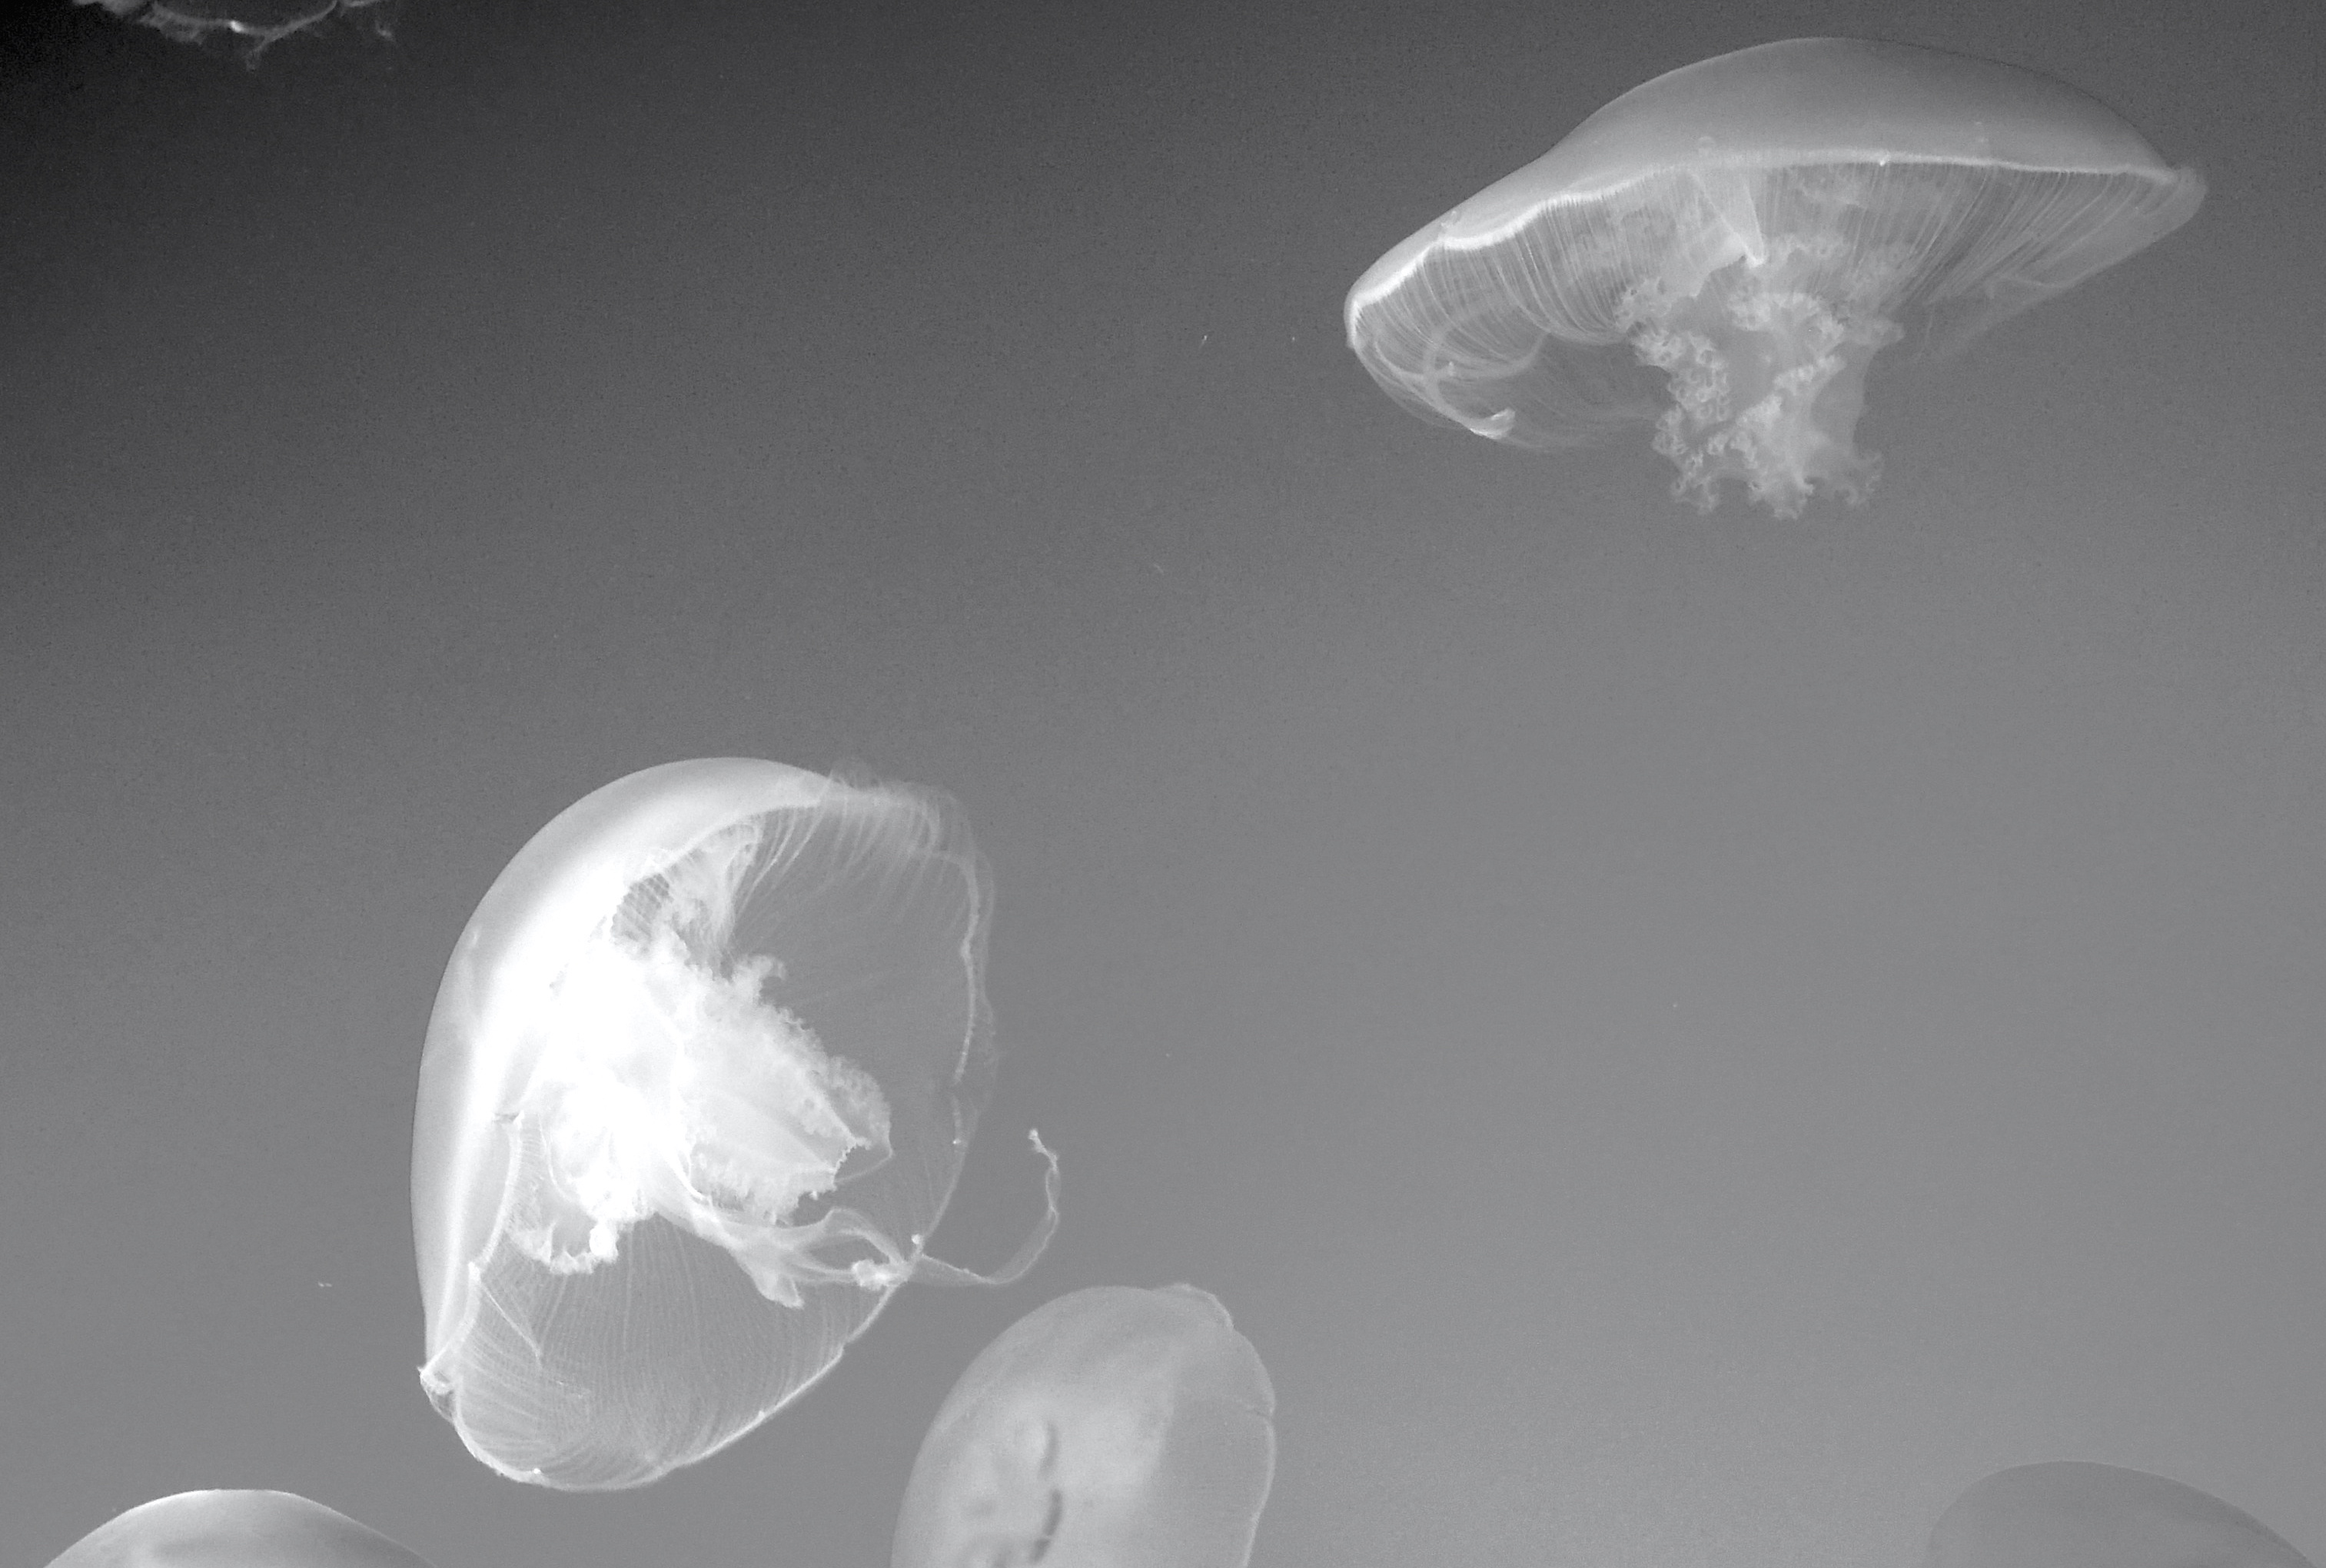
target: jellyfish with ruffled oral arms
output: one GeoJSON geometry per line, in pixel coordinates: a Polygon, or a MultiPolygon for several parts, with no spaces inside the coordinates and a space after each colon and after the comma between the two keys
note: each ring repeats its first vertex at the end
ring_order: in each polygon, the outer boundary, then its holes
{"type": "Polygon", "coordinates": [[[1881,467],[1854,443],[1869,367],[1881,350],[1903,340],[1940,355],[2156,241],[2192,216],[2205,191],[2198,172],[2168,164],[2131,125],[2073,88],[2030,71],[1939,51],[1849,39],[1789,40],[1714,58],[1652,79],[1599,109],[1542,158],[1491,186],[1386,253],[1350,290],[1344,312],[1350,346],[1382,387],[1410,410],[1524,449],[1572,448],[1628,425],[1652,425],[1654,448],[1678,468],[1674,496],[1708,512],[1731,479],[1779,516],[1797,516],[1815,492],[1863,503],[1881,467]]]}
{"type": "Polygon", "coordinates": [[[724,1447],[814,1385],[906,1281],[1007,1284],[1032,1266],[1056,1225],[1056,1160],[1048,1155],[1047,1214],[1018,1255],[992,1276],[973,1275],[926,1253],[992,1085],[996,1056],[982,985],[989,879],[954,808],[930,793],[842,782],[762,760],[712,759],[654,767],[597,790],[545,826],[498,877],[454,949],[428,1031],[414,1127],[412,1198],[427,1341],[423,1387],[477,1458],[509,1478],[573,1490],[637,1486],[724,1447]]]}

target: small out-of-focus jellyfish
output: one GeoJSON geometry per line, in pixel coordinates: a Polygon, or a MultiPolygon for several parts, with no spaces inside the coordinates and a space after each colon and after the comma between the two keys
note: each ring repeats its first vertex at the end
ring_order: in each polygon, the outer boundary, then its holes
{"type": "Polygon", "coordinates": [[[1923,1568],[2312,1568],[2302,1554],[2264,1525],[2224,1501],[2179,1481],[2134,1470],[2081,1461],[2053,1461],[2002,1471],[1971,1486],[1944,1512],[1933,1530],[1923,1568]]]}
{"type": "Polygon", "coordinates": [[[1008,1329],[971,1364],[942,1406],[912,1470],[896,1535],[891,1568],[1246,1568],[1274,1471],[1273,1388],[1259,1356],[1214,1295],[1186,1284],[1157,1290],[1099,1286],[1048,1302],[1008,1329]]]}
{"type": "Polygon", "coordinates": [[[1413,412],[1529,449],[1575,447],[1626,423],[1654,423],[1654,447],[1679,469],[1674,494],[1708,512],[1731,477],[1778,515],[1797,515],[1818,485],[1855,504],[1869,494],[1880,464],[1853,444],[1870,361],[1912,330],[1923,348],[1941,353],[2138,251],[2189,219],[2205,192],[2197,171],[2168,165],[2132,125],[2078,90],[2031,71],[1939,51],[1847,38],[1778,42],[1710,59],[1651,79],[1599,109],[1542,158],[1483,190],[1386,254],[1355,283],[1344,304],[1349,344],[1382,386],[1413,412]]]}
{"type": "Polygon", "coordinates": [[[424,1389],[478,1458],[508,1478],[575,1490],[637,1486],[724,1447],[821,1378],[906,1279],[1002,1285],[1029,1269],[1056,1226],[1056,1160],[1049,1156],[1047,1216],[1016,1257],[993,1276],[976,1276],[925,1255],[992,1085],[995,1058],[982,979],[989,895],[982,863],[948,805],[921,792],[840,782],[767,761],[712,758],[653,767],[597,790],[547,824],[502,871],[461,937],[442,983],[421,1065],[412,1173],[416,1253],[425,1311],[424,1389]]]}
{"type": "Polygon", "coordinates": [[[341,1514],[295,1494],[262,1490],[200,1490],[170,1496],[133,1508],[100,1526],[54,1559],[49,1568],[430,1568],[421,1557],[341,1514]]]}

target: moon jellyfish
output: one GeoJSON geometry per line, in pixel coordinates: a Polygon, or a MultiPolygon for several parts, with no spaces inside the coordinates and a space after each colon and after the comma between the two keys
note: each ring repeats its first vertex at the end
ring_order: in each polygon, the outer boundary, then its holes
{"type": "Polygon", "coordinates": [[[1005,1285],[1032,1266],[1056,1226],[1056,1162],[1046,1148],[1047,1213],[1015,1258],[982,1277],[925,1255],[992,1085],[995,1058],[982,975],[989,895],[983,865],[950,807],[924,793],[835,781],[767,761],[713,758],[656,766],[599,789],[546,825],[501,872],[459,940],[440,988],[420,1069],[412,1178],[416,1254],[425,1313],[424,1390],[477,1458],[508,1478],[575,1490],[637,1486],[720,1450],[824,1376],[906,1279],[1005,1285]]]}
{"type": "Polygon", "coordinates": [[[1153,1290],[1099,1286],[1056,1298],[1018,1322],[977,1357],[945,1399],[918,1454],[900,1511],[892,1568],[1245,1568],[1274,1471],[1273,1387],[1256,1352],[1214,1296],[1188,1285],[1153,1290]]]}
{"type": "Polygon", "coordinates": [[[1630,423],[1654,425],[1653,446],[1679,470],[1673,495],[1708,512],[1731,478],[1778,516],[1798,515],[1814,487],[1861,503],[1877,478],[1879,461],[1854,447],[1868,366],[1880,349],[1910,335],[1940,353],[2132,255],[2187,221],[2205,193],[2197,171],[2168,165],[2134,127],[2081,92],[2040,74],[1939,51],[1842,38],[1774,42],[1658,76],[1599,109],[1544,156],[1473,197],[1391,250],[1357,281],[1344,302],[1348,342],[1378,384],[1411,412],[1527,449],[1574,447],[1630,423]]]}
{"type": "Polygon", "coordinates": [[[422,1557],[333,1510],[293,1494],[260,1490],[204,1490],[182,1493],[146,1503],[121,1514],[77,1543],[51,1563],[49,1568],[430,1568],[422,1557]]]}
{"type": "Polygon", "coordinates": [[[380,39],[392,36],[394,5],[380,0],[73,0],[77,5],[97,5],[116,17],[155,30],[174,42],[200,46],[221,45],[254,70],[269,46],[293,35],[320,28],[335,15],[363,20],[380,39]]]}
{"type": "Polygon", "coordinates": [[[2161,1476],[2096,1463],[2059,1461],[2002,1471],[1973,1485],[1939,1518],[1924,1559],[1924,1568],[2312,1568],[2289,1543],[2242,1511],[2199,1489],[2161,1476]]]}

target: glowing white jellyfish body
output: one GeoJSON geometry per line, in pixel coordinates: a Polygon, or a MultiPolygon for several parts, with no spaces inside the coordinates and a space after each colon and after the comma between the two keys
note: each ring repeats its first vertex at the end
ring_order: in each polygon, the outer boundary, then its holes
{"type": "Polygon", "coordinates": [[[2078,90],[2036,73],[1943,51],[1845,38],[1778,42],[1704,60],[1638,86],[1594,114],[1544,156],[1473,197],[1384,255],[1350,290],[1344,313],[1349,344],[1382,387],[1410,410],[1525,449],[1569,448],[1630,423],[1656,425],[1655,447],[1680,470],[1673,493],[1708,512],[1730,478],[1780,516],[1797,515],[1817,486],[1854,503],[1868,495],[1879,466],[1853,444],[1874,356],[1911,332],[1927,348],[1947,349],[2138,251],[2188,220],[2205,192],[2197,171],[2168,165],[2130,125],[2078,90]]]}
{"type": "Polygon", "coordinates": [[[992,1083],[994,1057],[982,977],[988,893],[982,861],[945,804],[916,791],[849,784],[762,760],[710,759],[653,767],[598,790],[548,823],[501,873],[460,940],[442,983],[422,1062],[412,1164],[415,1241],[425,1313],[424,1389],[477,1457],[508,1478],[576,1490],[636,1486],[722,1448],[826,1373],[907,1278],[1004,1284],[1029,1268],[1056,1224],[1055,1159],[1045,1221],[1009,1266],[987,1281],[925,1256],[992,1083]]]}
{"type": "Polygon", "coordinates": [[[1923,1568],[2312,1568],[2301,1553],[2262,1524],[2224,1501],[2179,1481],[2137,1471],[2080,1461],[2056,1461],[2005,1470],[1973,1485],[1940,1517],[1931,1536],[1923,1568]]]}
{"type": "Polygon", "coordinates": [[[1051,1301],[1012,1326],[975,1359],[945,1400],[918,1454],[901,1509],[891,1568],[1245,1568],[1274,1471],[1273,1389],[1259,1357],[1214,1296],[1181,1284],[1156,1291],[1100,1286],[1051,1301]]]}
{"type": "Polygon", "coordinates": [[[421,1557],[343,1515],[292,1493],[259,1490],[206,1490],[183,1493],[151,1501],[123,1513],[70,1547],[49,1568],[430,1568],[421,1557]]]}

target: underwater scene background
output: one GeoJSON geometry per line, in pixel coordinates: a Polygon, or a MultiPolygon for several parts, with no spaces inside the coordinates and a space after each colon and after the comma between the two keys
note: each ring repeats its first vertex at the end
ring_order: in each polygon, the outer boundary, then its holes
{"type": "Polygon", "coordinates": [[[0,518],[0,1563],[40,1566],[123,1509],[194,1488],[297,1492],[445,1568],[826,1568],[886,1562],[918,1452],[957,1379],[1012,1322],[1075,1290],[1189,1283],[1223,1302],[1273,1383],[1276,1457],[1254,1565],[1552,1563],[1606,1568],[1912,1568],[1949,1503],[1993,1471],[2066,1459],[2158,1472],[2230,1501],[2315,1559],[2324,1551],[2326,970],[2326,386],[2317,357],[2323,22],[2308,4],[2128,7],[2107,28],[2065,1],[1887,8],[1882,35],[2049,72],[2109,105],[2210,187],[2186,227],[1940,364],[1877,360],[1860,431],[1886,466],[1865,506],[1690,511],[1645,440],[1531,454],[1422,424],[1384,398],[1343,341],[1344,293],[1383,250],[1657,72],[1772,39],[1865,30],[1856,6],[1194,4],[403,4],[385,40],[368,8],[237,58],[65,5],[5,44],[0,518]],[[1031,1274],[997,1290],[904,1287],[820,1385],[727,1449],[639,1490],[568,1496],[494,1475],[429,1406],[408,1183],[422,1044],[454,942],[505,864],[568,804],[639,768],[718,756],[942,790],[990,865],[993,1091],[931,1251],[991,1273],[1042,1217],[1033,1128],[1061,1160],[1060,1229],[1031,1274]]]}

